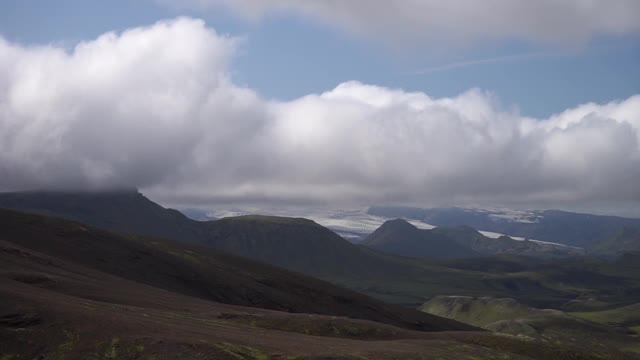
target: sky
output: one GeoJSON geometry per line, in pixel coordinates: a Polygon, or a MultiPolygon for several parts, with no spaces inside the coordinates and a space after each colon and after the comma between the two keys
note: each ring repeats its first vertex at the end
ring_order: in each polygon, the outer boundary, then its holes
{"type": "Polygon", "coordinates": [[[165,204],[197,205],[253,203],[363,205],[369,204],[456,205],[602,209],[612,213],[640,215],[640,31],[640,2],[632,0],[450,1],[423,0],[389,1],[200,0],[60,1],[6,0],[0,3],[0,191],[47,189],[103,189],[134,186],[165,204]]]}

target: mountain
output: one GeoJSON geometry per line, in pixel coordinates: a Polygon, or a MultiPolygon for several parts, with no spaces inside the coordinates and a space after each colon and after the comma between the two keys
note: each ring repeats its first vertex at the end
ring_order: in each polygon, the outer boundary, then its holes
{"type": "MultiPolygon", "coordinates": [[[[203,222],[188,219],[174,210],[162,208],[137,192],[112,192],[99,194],[79,193],[38,193],[0,194],[0,207],[6,206],[73,219],[87,225],[125,233],[180,241],[184,245],[220,250],[306,274],[390,302],[416,306],[436,295],[454,295],[510,297],[534,306],[557,307],[581,297],[587,290],[591,297],[608,304],[618,304],[625,301],[640,301],[639,285],[628,275],[637,273],[633,261],[618,264],[623,270],[612,269],[610,274],[603,274],[590,263],[563,262],[551,265],[543,263],[521,271],[510,271],[514,266],[506,265],[496,272],[492,264],[506,262],[493,258],[441,260],[395,256],[364,246],[354,245],[314,222],[302,219],[264,216],[237,217],[203,222]]],[[[184,274],[175,286],[190,281],[191,277],[184,274]]]]}
{"type": "Polygon", "coordinates": [[[137,191],[114,191],[97,193],[47,192],[13,193],[0,194],[0,207],[51,215],[73,220],[110,231],[169,239],[204,245],[215,249],[304,273],[320,277],[353,276],[387,276],[409,272],[411,266],[386,259],[383,255],[374,253],[347,241],[331,231],[308,219],[267,216],[240,216],[211,221],[194,221],[172,209],[166,209],[150,200],[137,191]]]}
{"type": "MultiPolygon", "coordinates": [[[[180,210],[192,219],[203,220],[203,213],[210,220],[237,216],[263,213],[283,217],[301,217],[312,220],[317,223],[331,230],[347,240],[355,243],[359,243],[372,233],[386,221],[391,219],[383,217],[367,214],[367,208],[343,209],[330,208],[324,207],[264,208],[260,209],[252,208],[242,208],[234,207],[231,209],[213,209],[209,211],[195,211],[191,209],[180,210]]],[[[407,219],[406,220],[419,228],[431,228],[433,227],[420,221],[407,219]]]]}
{"type": "Polygon", "coordinates": [[[362,244],[378,250],[398,255],[415,257],[448,258],[463,258],[467,257],[505,255],[521,255],[539,257],[556,257],[581,255],[585,253],[582,249],[536,241],[516,240],[504,235],[497,238],[490,238],[468,226],[444,226],[431,229],[419,229],[402,219],[397,219],[386,222],[365,240],[362,244]]]}
{"type": "Polygon", "coordinates": [[[333,232],[308,219],[252,215],[225,218],[203,224],[205,231],[205,245],[227,252],[266,262],[278,266],[318,276],[355,275],[384,275],[390,272],[402,272],[404,267],[400,264],[390,263],[383,258],[347,241],[333,232]]]}
{"type": "Polygon", "coordinates": [[[87,192],[34,192],[0,193],[0,208],[13,209],[66,218],[74,220],[100,228],[123,233],[137,234],[193,242],[202,241],[198,222],[189,219],[177,210],[167,209],[150,200],[136,190],[117,190],[115,191],[87,192]]]}
{"type": "Polygon", "coordinates": [[[416,257],[445,258],[459,258],[479,256],[479,253],[475,252],[469,247],[459,244],[448,237],[432,230],[419,229],[406,221],[401,219],[387,221],[362,242],[363,245],[382,251],[398,255],[416,257]]]}
{"type": "MultiPolygon", "coordinates": [[[[308,277],[192,245],[155,239],[120,235],[100,230],[75,222],[2,210],[0,216],[0,358],[5,359],[160,359],[183,358],[248,359],[291,358],[305,359],[324,358],[351,358],[356,353],[383,359],[416,357],[420,353],[435,355],[452,346],[463,345],[453,335],[446,335],[436,344],[427,333],[408,330],[475,330],[466,325],[433,316],[425,316],[417,311],[386,304],[308,277]],[[381,322],[354,319],[377,318],[381,322]],[[410,339],[413,345],[407,345],[403,339],[410,339]]],[[[464,354],[480,356],[501,354],[499,350],[486,350],[470,343],[464,354]]]]}
{"type": "MultiPolygon", "coordinates": [[[[418,312],[401,307],[387,304],[325,282],[264,264],[214,251],[204,247],[153,238],[127,236],[96,229],[76,222],[0,209],[0,240],[14,248],[3,253],[6,258],[3,267],[15,261],[11,256],[16,254],[15,246],[49,257],[122,278],[180,294],[224,303],[286,311],[348,316],[372,320],[420,330],[455,329],[457,325],[434,317],[429,318],[418,316],[418,312]]],[[[107,293],[93,297],[109,296],[107,293]]],[[[14,273],[10,276],[21,276],[14,273]]]]}
{"type": "Polygon", "coordinates": [[[558,243],[577,247],[588,248],[597,242],[606,240],[616,235],[625,227],[640,229],[640,219],[576,213],[556,210],[522,211],[499,209],[455,208],[434,208],[426,209],[406,207],[392,207],[377,206],[369,208],[368,213],[372,215],[388,217],[403,217],[424,222],[436,226],[460,226],[465,225],[481,231],[487,231],[525,238],[558,243]]]}
{"type": "Polygon", "coordinates": [[[482,234],[476,230],[468,226],[441,226],[433,229],[432,232],[440,234],[449,238],[456,242],[468,247],[480,254],[485,255],[507,255],[505,254],[539,257],[554,257],[575,256],[584,255],[585,251],[583,249],[569,246],[564,246],[553,243],[524,239],[525,240],[516,240],[510,237],[504,235],[497,238],[490,238],[482,234]]]}

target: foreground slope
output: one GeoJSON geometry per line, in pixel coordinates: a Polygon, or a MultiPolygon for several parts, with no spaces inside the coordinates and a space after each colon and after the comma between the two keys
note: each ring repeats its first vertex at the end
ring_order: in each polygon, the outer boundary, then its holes
{"type": "Polygon", "coordinates": [[[398,314],[393,307],[381,308],[379,302],[306,277],[245,260],[209,252],[204,249],[164,241],[120,236],[67,221],[3,211],[0,215],[0,334],[0,358],[13,360],[30,359],[300,359],[498,359],[621,359],[632,358],[616,351],[591,353],[569,346],[533,343],[518,339],[495,336],[485,332],[422,332],[405,329],[432,325],[440,329],[473,328],[429,315],[415,317],[415,311],[398,314]],[[380,316],[388,314],[390,322],[399,322],[404,328],[372,321],[335,316],[274,311],[254,306],[294,310],[306,309],[335,314],[343,311],[380,316]],[[257,304],[252,307],[224,304],[211,299],[225,299],[228,303],[257,304]]]}
{"type": "Polygon", "coordinates": [[[466,326],[398,306],[387,304],[360,294],[312,278],[245,259],[216,252],[203,247],[161,240],[119,235],[85,226],[75,222],[6,210],[0,210],[0,239],[28,249],[103,272],[166,290],[200,298],[237,305],[261,307],[276,310],[348,316],[387,323],[418,330],[443,330],[470,329],[466,326]]]}

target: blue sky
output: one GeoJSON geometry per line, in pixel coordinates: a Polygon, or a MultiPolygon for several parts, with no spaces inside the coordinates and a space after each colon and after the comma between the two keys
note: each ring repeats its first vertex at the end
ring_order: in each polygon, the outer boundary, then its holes
{"type": "Polygon", "coordinates": [[[531,46],[522,41],[492,41],[468,47],[448,49],[418,42],[394,46],[385,41],[346,32],[317,21],[294,15],[272,15],[257,21],[249,21],[223,8],[196,9],[172,7],[149,0],[126,1],[120,0],[109,1],[63,0],[59,1],[5,0],[0,5],[0,32],[6,39],[24,44],[62,44],[70,47],[79,41],[92,39],[104,32],[151,24],[158,20],[184,15],[201,18],[220,33],[247,38],[233,62],[234,81],[255,89],[264,97],[284,100],[331,89],[343,81],[352,80],[410,91],[421,91],[435,97],[454,96],[468,89],[476,87],[495,93],[506,107],[517,107],[526,116],[544,117],[582,103],[591,102],[602,103],[640,93],[640,39],[636,33],[619,36],[598,35],[586,45],[572,46],[531,46]],[[420,70],[440,67],[455,63],[541,53],[545,54],[502,61],[480,63],[463,67],[425,73],[420,70]]]}

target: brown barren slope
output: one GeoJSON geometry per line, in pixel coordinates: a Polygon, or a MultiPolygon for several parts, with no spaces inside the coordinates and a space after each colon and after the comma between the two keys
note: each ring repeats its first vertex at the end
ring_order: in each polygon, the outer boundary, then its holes
{"type": "Polygon", "coordinates": [[[560,348],[528,344],[479,332],[423,332],[409,329],[430,327],[434,330],[471,329],[464,325],[432,316],[421,317],[410,310],[400,309],[307,277],[250,261],[168,242],[125,237],[88,228],[72,222],[6,211],[1,211],[0,217],[0,359],[359,359],[421,359],[425,358],[466,359],[580,358],[589,359],[591,355],[560,348]],[[349,312],[362,316],[377,317],[389,324],[334,315],[353,315],[349,312]],[[320,312],[328,315],[283,312],[265,309],[320,312]],[[243,305],[223,304],[218,301],[243,305]]]}

